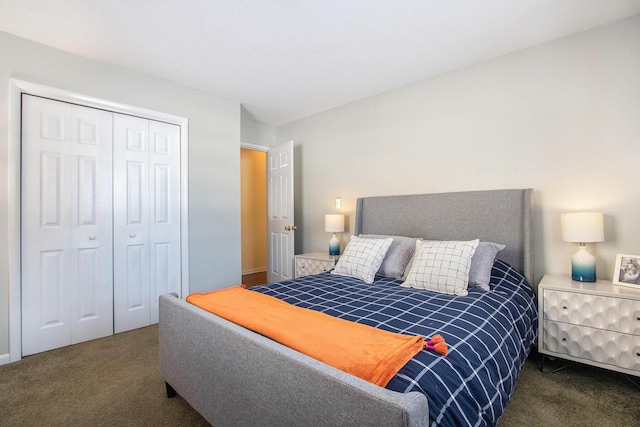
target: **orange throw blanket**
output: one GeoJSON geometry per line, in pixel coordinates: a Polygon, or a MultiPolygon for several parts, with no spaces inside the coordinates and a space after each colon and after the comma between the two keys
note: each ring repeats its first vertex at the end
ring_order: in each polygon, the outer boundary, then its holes
{"type": "Polygon", "coordinates": [[[341,319],[313,310],[295,306],[273,297],[244,289],[240,286],[201,294],[191,294],[186,300],[203,309],[253,331],[257,332],[295,350],[370,382],[384,387],[397,372],[415,355],[421,350],[428,347],[421,336],[411,336],[392,333],[372,327],[341,319]]]}

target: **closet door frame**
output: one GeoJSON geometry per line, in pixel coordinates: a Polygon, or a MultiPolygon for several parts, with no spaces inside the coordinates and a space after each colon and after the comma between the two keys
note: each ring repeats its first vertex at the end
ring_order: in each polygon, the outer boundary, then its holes
{"type": "Polygon", "coordinates": [[[9,167],[9,204],[8,208],[9,226],[8,234],[9,252],[9,361],[3,360],[0,363],[17,361],[21,359],[22,352],[21,333],[21,212],[20,206],[21,186],[21,96],[27,94],[99,109],[136,116],[152,120],[170,123],[180,126],[180,210],[181,224],[180,228],[181,262],[181,293],[183,298],[189,294],[188,219],[188,118],[168,114],[88,96],[65,90],[17,79],[9,79],[9,134],[8,149],[9,167]]]}

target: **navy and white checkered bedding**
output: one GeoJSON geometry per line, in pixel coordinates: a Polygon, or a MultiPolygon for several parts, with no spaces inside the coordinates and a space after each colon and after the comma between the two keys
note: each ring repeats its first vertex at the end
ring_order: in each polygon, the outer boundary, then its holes
{"type": "Polygon", "coordinates": [[[429,415],[432,426],[494,426],[502,414],[537,333],[537,313],[533,289],[520,274],[498,259],[492,268],[491,291],[470,290],[468,296],[454,296],[426,290],[400,287],[401,281],[377,276],[372,285],[357,279],[326,273],[250,288],[255,291],[276,297],[297,306],[309,308],[341,318],[394,332],[428,337],[439,333],[446,339],[450,353],[445,357],[431,351],[423,350],[406,364],[388,384],[386,388],[400,392],[418,391],[426,395],[429,402],[429,415]]]}

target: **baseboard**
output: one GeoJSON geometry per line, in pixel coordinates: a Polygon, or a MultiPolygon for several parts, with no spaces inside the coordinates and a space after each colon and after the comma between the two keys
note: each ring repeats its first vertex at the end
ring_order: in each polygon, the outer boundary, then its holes
{"type": "Polygon", "coordinates": [[[268,268],[264,267],[260,267],[262,268],[258,268],[242,270],[242,275],[246,275],[251,274],[266,272],[268,268]]]}
{"type": "Polygon", "coordinates": [[[0,365],[2,365],[7,364],[11,362],[10,354],[8,353],[4,354],[0,354],[0,365]]]}

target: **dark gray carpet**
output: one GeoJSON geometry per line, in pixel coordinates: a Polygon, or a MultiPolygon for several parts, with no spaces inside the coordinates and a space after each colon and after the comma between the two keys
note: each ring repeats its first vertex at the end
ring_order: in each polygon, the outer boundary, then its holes
{"type": "Polygon", "coordinates": [[[27,357],[16,363],[0,366],[0,425],[5,426],[207,426],[210,425],[181,398],[166,399],[164,382],[160,376],[158,365],[158,327],[153,326],[124,333],[27,357]]]}
{"type": "Polygon", "coordinates": [[[539,371],[536,358],[530,357],[524,367],[513,394],[505,412],[499,423],[500,427],[532,426],[593,427],[640,427],[640,378],[628,376],[618,373],[577,363],[572,363],[557,359],[553,361],[546,361],[543,368],[545,372],[565,367],[566,369],[553,373],[543,373],[539,371]]]}
{"type": "MultiPolygon", "coordinates": [[[[164,383],[158,372],[158,330],[157,325],[27,357],[16,363],[0,366],[0,426],[208,426],[207,422],[180,397],[167,400],[164,383]]],[[[561,372],[546,374],[539,372],[535,361],[531,359],[527,362],[508,407],[499,424],[500,427],[531,426],[640,426],[640,389],[624,375],[576,364],[561,372]]],[[[545,364],[545,370],[560,366],[560,361],[545,364]]]]}

